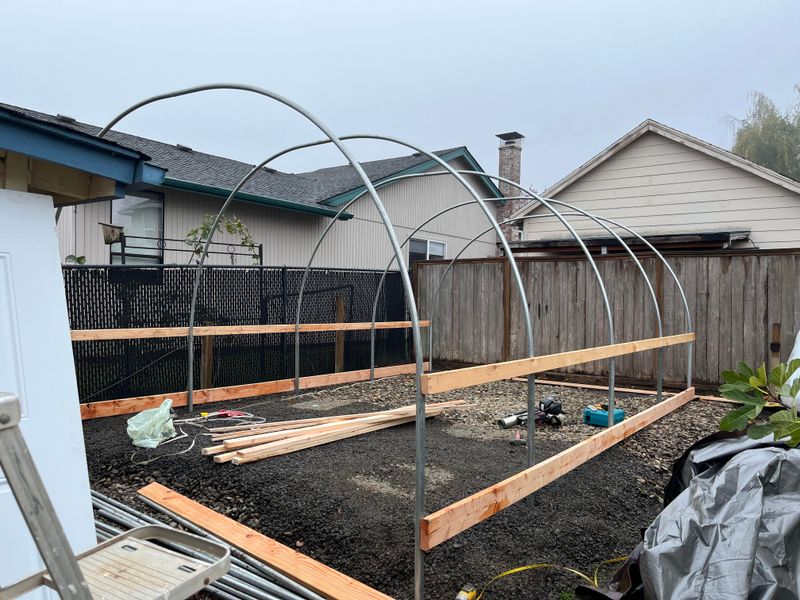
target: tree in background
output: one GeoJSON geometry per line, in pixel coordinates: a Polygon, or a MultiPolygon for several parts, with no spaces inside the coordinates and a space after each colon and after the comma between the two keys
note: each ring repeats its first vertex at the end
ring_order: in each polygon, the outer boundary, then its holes
{"type": "Polygon", "coordinates": [[[736,154],[800,182],[800,84],[794,88],[798,94],[798,103],[783,113],[776,106],[767,96],[759,92],[753,94],[751,107],[746,117],[735,124],[736,133],[732,151],[736,154]]]}

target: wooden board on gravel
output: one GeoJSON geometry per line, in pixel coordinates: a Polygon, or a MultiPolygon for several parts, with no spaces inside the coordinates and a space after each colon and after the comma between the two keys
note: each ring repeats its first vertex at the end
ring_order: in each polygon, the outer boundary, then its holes
{"type": "Polygon", "coordinates": [[[327,566],[206,507],[158,483],[152,483],[137,491],[143,496],[186,519],[243,551],[257,558],[283,574],[326,598],[333,600],[391,600],[390,597],[346,575],[327,566]]]}

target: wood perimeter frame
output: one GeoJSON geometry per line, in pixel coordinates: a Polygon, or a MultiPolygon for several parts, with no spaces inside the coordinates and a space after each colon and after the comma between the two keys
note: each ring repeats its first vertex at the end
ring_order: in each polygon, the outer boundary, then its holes
{"type": "MultiPolygon", "coordinates": [[[[142,339],[174,337],[188,337],[188,327],[158,327],[154,328],[89,329],[83,330],[70,330],[72,342],[81,341],[142,339]]],[[[195,337],[214,335],[282,334],[295,332],[296,324],[269,324],[264,325],[202,326],[193,327],[195,337]]],[[[369,322],[326,323],[318,324],[308,323],[300,324],[299,329],[300,333],[316,332],[339,331],[370,330],[373,324],[369,322]]],[[[375,323],[375,330],[410,328],[413,324],[409,321],[386,321],[375,323]]],[[[420,327],[429,327],[430,321],[420,321],[420,327]]]]}
{"type": "Polygon", "coordinates": [[[578,444],[500,482],[428,515],[421,520],[420,548],[427,551],[471,527],[483,521],[555,480],[662,417],[681,407],[695,397],[695,388],[691,387],[583,441],[578,444]]]}
{"type": "Polygon", "coordinates": [[[421,379],[422,394],[429,395],[512,378],[602,359],[692,342],[696,339],[694,332],[676,335],[651,338],[553,354],[439,372],[424,374],[421,379]]]}
{"type": "Polygon", "coordinates": [[[244,552],[253,556],[289,578],[329,600],[392,600],[392,598],[342,573],[292,549],[166,487],[154,482],[138,490],[140,495],[179,515],[244,552]]]}
{"type": "MultiPolygon", "coordinates": [[[[134,413],[145,409],[158,407],[166,399],[173,399],[172,407],[187,406],[187,392],[170,393],[80,404],[81,416],[82,420],[134,413]]],[[[287,379],[223,387],[195,390],[193,396],[194,405],[293,391],[295,379],[287,379]]],[[[304,377],[300,377],[300,389],[307,389],[370,380],[370,368],[353,371],[304,377]]],[[[415,363],[375,368],[375,378],[415,373],[416,369],[415,363]]],[[[423,369],[428,369],[430,364],[426,362],[423,369]]]]}

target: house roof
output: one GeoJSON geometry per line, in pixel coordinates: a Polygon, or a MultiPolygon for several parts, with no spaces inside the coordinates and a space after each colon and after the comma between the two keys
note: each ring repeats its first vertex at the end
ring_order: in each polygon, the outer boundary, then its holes
{"type": "MultiPolygon", "coordinates": [[[[541,193],[541,197],[548,198],[554,196],[644,135],[651,132],[743,170],[796,193],[800,194],[800,182],[794,180],[705,141],[651,119],[647,119],[615,142],[541,193]]],[[[512,216],[515,217],[530,213],[539,206],[540,202],[531,202],[512,216]]]]}
{"type": "Polygon", "coordinates": [[[99,176],[116,182],[115,196],[121,197],[129,185],[160,185],[164,178],[165,170],[149,164],[150,157],[143,153],[123,146],[111,140],[102,139],[63,126],[28,117],[16,111],[6,109],[0,104],[0,137],[2,149],[99,176]]]}
{"type": "MultiPolygon", "coordinates": [[[[271,169],[264,169],[249,180],[237,195],[236,199],[333,217],[338,212],[335,207],[343,202],[342,195],[356,196],[364,190],[360,177],[349,164],[302,173],[286,173],[271,169]]],[[[228,158],[200,152],[184,147],[112,130],[101,139],[146,154],[149,158],[148,163],[167,170],[162,186],[225,197],[253,167],[253,165],[228,158]]],[[[427,155],[417,154],[360,163],[373,183],[410,170],[424,171],[436,165],[427,155]]],[[[0,103],[1,108],[25,117],[96,137],[100,127],[11,105],[0,103]]],[[[434,152],[445,161],[461,157],[474,166],[481,168],[464,146],[434,152]]],[[[484,183],[494,197],[502,197],[498,189],[486,178],[484,183]]],[[[345,213],[344,218],[352,216],[345,213]]]]}

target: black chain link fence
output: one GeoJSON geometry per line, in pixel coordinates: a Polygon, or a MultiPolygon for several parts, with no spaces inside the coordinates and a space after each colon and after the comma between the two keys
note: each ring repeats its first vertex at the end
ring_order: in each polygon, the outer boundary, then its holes
{"type": "MultiPolygon", "coordinates": [[[[127,328],[187,326],[195,268],[189,266],[64,266],[63,273],[71,329],[127,328]]],[[[186,390],[187,373],[186,338],[147,339],[73,342],[73,349],[81,403],[186,390]]],[[[197,305],[196,324],[240,325],[294,323],[303,268],[213,266],[204,268],[197,305]]],[[[294,334],[215,336],[213,386],[218,387],[294,377],[294,334]]],[[[381,272],[364,270],[316,269],[310,272],[301,307],[301,323],[336,322],[336,296],[344,298],[345,322],[369,322],[381,272]]],[[[301,333],[300,376],[334,372],[335,332],[301,333]]],[[[410,330],[377,330],[376,335],[376,366],[385,366],[410,362],[410,330]]],[[[406,320],[406,303],[399,272],[388,273],[378,304],[377,321],[406,320]]],[[[345,331],[344,371],[368,368],[370,331],[345,331]]],[[[195,337],[194,387],[200,388],[201,338],[195,337]]]]}

